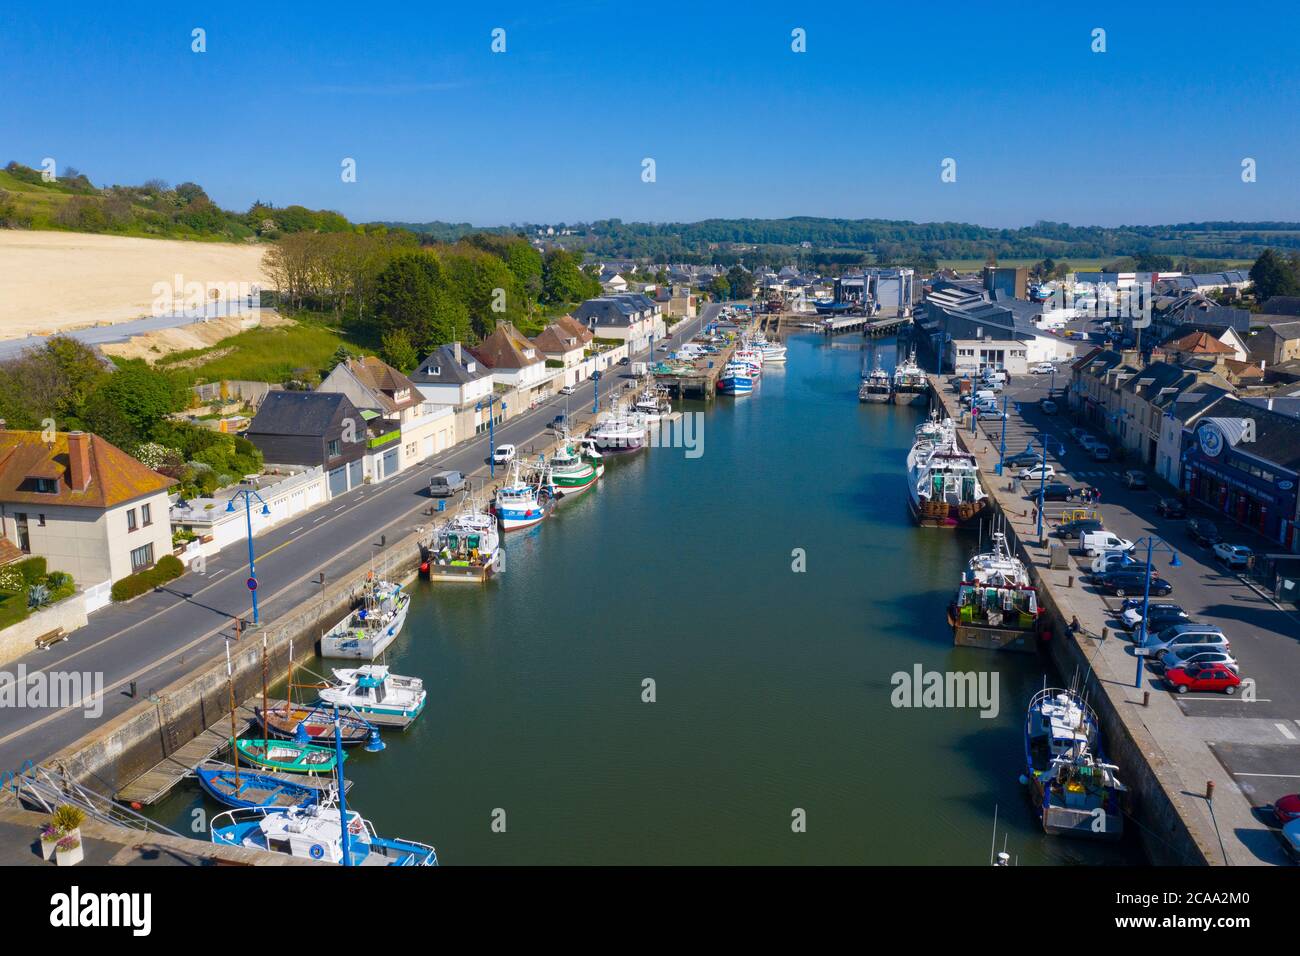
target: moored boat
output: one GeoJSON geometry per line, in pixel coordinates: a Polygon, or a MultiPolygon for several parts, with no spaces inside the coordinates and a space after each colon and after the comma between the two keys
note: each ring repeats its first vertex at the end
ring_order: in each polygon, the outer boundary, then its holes
{"type": "Polygon", "coordinates": [[[588,435],[602,455],[629,453],[639,451],[646,447],[647,433],[644,421],[625,412],[605,413],[588,435]]]}
{"type": "Polygon", "coordinates": [[[949,624],[954,628],[954,644],[991,649],[1035,650],[1034,634],[1041,609],[1026,565],[1012,554],[1003,533],[994,531],[992,548],[971,557],[948,611],[949,624]]]}
{"type": "Polygon", "coordinates": [[[348,810],[346,824],[347,840],[345,857],[344,818],[338,807],[331,801],[302,808],[251,808],[231,810],[213,817],[210,828],[211,840],[215,844],[284,853],[294,857],[327,863],[356,865],[415,866],[437,865],[436,851],[432,846],[409,840],[379,837],[372,824],[355,811],[348,810]]]}
{"type": "Polygon", "coordinates": [[[471,500],[466,509],[445,522],[434,531],[428,543],[421,543],[421,574],[433,581],[459,581],[482,582],[504,572],[505,560],[496,518],[471,500]]]}
{"type": "Polygon", "coordinates": [[[573,498],[592,488],[604,474],[605,468],[603,456],[596,448],[594,442],[587,440],[580,442],[571,441],[566,432],[559,447],[546,464],[547,488],[552,497],[559,499],[573,498]]]}
{"type": "Polygon", "coordinates": [[[1116,766],[1105,761],[1096,713],[1073,689],[1044,688],[1030,701],[1025,722],[1025,771],[1021,782],[1028,784],[1035,809],[1045,833],[1093,838],[1116,839],[1122,835],[1126,786],[1118,779],[1116,766]]]}
{"type": "Polygon", "coordinates": [[[877,356],[875,366],[862,380],[859,387],[858,397],[861,402],[880,403],[890,402],[892,393],[890,375],[881,367],[879,355],[877,356]]]}
{"type": "Polygon", "coordinates": [[[209,761],[194,768],[194,774],[204,791],[216,801],[226,806],[238,808],[269,807],[304,807],[317,803],[321,794],[318,788],[281,779],[271,774],[261,773],[248,768],[240,768],[213,761],[209,761]]]}
{"type": "Polygon", "coordinates": [[[520,460],[513,461],[510,480],[495,493],[494,510],[502,530],[506,532],[528,528],[540,523],[546,518],[549,510],[549,502],[543,499],[540,480],[531,482],[525,479],[520,460]]]}
{"type": "Polygon", "coordinates": [[[416,719],[422,711],[426,700],[426,693],[421,679],[392,674],[387,666],[370,664],[354,669],[337,669],[333,670],[334,684],[320,691],[320,699],[325,704],[353,711],[374,724],[404,728],[416,719]]]}
{"type": "MultiPolygon", "coordinates": [[[[284,739],[313,741],[333,743],[335,736],[334,718],[331,713],[316,705],[281,704],[264,710],[259,707],[255,708],[255,716],[267,735],[284,739]]],[[[345,746],[365,743],[370,739],[372,727],[364,721],[354,716],[340,716],[340,735],[345,746]]]]}
{"type": "Polygon", "coordinates": [[[960,449],[954,428],[945,428],[938,441],[921,440],[910,450],[907,461],[908,503],[914,519],[922,526],[955,527],[969,523],[988,508],[989,499],[980,479],[978,465],[974,456],[960,449]]]}
{"type": "Polygon", "coordinates": [[[334,772],[338,762],[334,748],[302,743],[274,738],[237,738],[233,742],[239,757],[261,767],[279,772],[316,774],[334,772]]]}
{"type": "Polygon", "coordinates": [[[350,613],[323,635],[320,642],[321,656],[329,658],[351,658],[373,660],[385,651],[396,639],[404,625],[410,601],[410,595],[404,592],[400,584],[375,579],[371,573],[363,593],[361,605],[350,613]]]}
{"type": "Polygon", "coordinates": [[[907,358],[896,367],[892,379],[892,391],[895,404],[926,404],[929,400],[929,382],[927,374],[916,361],[915,349],[912,349],[907,358]]]}

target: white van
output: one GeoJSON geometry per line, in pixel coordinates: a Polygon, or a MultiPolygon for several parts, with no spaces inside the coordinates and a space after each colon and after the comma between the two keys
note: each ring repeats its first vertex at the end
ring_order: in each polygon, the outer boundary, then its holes
{"type": "Polygon", "coordinates": [[[983,381],[991,385],[1004,386],[1007,381],[1007,375],[1005,371],[1001,369],[986,368],[982,374],[983,381]]]}
{"type": "Polygon", "coordinates": [[[973,392],[973,397],[972,404],[991,403],[996,403],[997,399],[996,391],[989,389],[981,389],[973,392]]]}
{"type": "Polygon", "coordinates": [[[1135,543],[1119,537],[1110,531],[1100,530],[1098,531],[1086,532],[1081,536],[1080,545],[1080,550],[1089,557],[1097,557],[1107,551],[1132,552],[1135,543]]]}

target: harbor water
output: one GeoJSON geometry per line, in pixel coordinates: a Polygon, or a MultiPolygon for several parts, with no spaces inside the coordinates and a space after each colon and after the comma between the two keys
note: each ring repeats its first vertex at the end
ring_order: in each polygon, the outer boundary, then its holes
{"type": "MultiPolygon", "coordinates": [[[[1021,787],[1024,706],[1044,681],[1061,681],[1038,656],[954,648],[944,611],[978,535],[915,527],[908,516],[903,461],[925,409],[858,403],[859,371],[880,348],[885,369],[895,365],[894,341],[792,335],[786,366],[768,365],[751,396],[683,406],[702,415],[696,451],[662,446],[612,461],[596,489],[561,506],[542,526],[508,536],[506,574],[487,586],[417,583],[405,631],[387,656],[394,672],[422,677],[429,694],[425,712],[409,730],[385,732],[386,752],[348,754],[349,805],[374,822],[380,833],[433,843],[443,864],[988,864],[997,808],[997,844],[1021,864],[1139,862],[1134,840],[1108,845],[1044,836],[1021,787]],[[973,670],[997,691],[993,707],[899,707],[894,674],[914,674],[973,670]]],[[[187,831],[205,800],[195,787],[177,791],[153,814],[187,831]]]]}

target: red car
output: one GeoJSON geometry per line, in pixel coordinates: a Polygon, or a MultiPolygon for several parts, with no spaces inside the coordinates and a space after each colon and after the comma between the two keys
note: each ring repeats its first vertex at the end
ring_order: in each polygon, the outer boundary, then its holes
{"type": "Polygon", "coordinates": [[[1280,823],[1285,824],[1300,818],[1300,794],[1292,794],[1278,799],[1274,804],[1274,811],[1280,823]]]}
{"type": "Polygon", "coordinates": [[[1174,668],[1168,671],[1165,676],[1167,682],[1180,694],[1192,691],[1221,691],[1229,695],[1234,694],[1238,685],[1243,683],[1238,675],[1222,664],[1199,665],[1191,664],[1185,667],[1174,668]]]}

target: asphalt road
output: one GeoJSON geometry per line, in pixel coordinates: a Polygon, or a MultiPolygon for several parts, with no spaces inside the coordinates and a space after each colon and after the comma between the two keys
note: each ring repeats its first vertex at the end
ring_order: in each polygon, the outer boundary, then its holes
{"type": "MultiPolygon", "coordinates": [[[[1253,678],[1257,688],[1254,702],[1216,692],[1173,695],[1187,716],[1206,721],[1205,734],[1217,756],[1259,808],[1282,794],[1300,792],[1300,616],[1291,608],[1281,608],[1240,575],[1222,566],[1210,548],[1195,543],[1186,533],[1184,520],[1158,517],[1154,509],[1159,498],[1174,491],[1146,470],[1151,490],[1128,490],[1121,477],[1134,463],[1096,462],[1067,434],[1076,424],[1062,407],[1058,415],[1046,415],[1037,402],[1048,393],[1050,377],[1029,375],[1015,379],[1007,390],[1006,456],[1024,451],[1032,438],[1037,451],[1044,433],[1060,441],[1049,441],[1048,462],[1057,470],[1056,481],[1101,489],[1100,511],[1107,529],[1130,541],[1155,536],[1177,551],[1181,566],[1172,567],[1166,550],[1153,554],[1153,566],[1175,589],[1161,600],[1179,603],[1195,620],[1217,624],[1229,638],[1243,678],[1253,678]]],[[[1189,514],[1211,517],[1228,542],[1248,545],[1258,552],[1276,551],[1277,546],[1209,511],[1193,506],[1189,514]]],[[[1053,528],[1063,510],[1080,507],[1077,503],[1047,502],[1044,528],[1053,528]]],[[[1148,663],[1144,680],[1154,693],[1169,692],[1157,668],[1148,663]]],[[[986,419],[979,424],[997,449],[1002,441],[1002,421],[986,419]]],[[[1122,600],[1103,594],[1086,581],[1080,585],[1113,612],[1118,612],[1122,600]]],[[[1026,511],[1032,507],[1038,481],[1025,485],[1026,511]]],[[[1068,385],[1068,370],[1055,376],[1057,390],[1068,385]]],[[[1120,632],[1118,613],[1112,613],[1112,624],[1120,632]]],[[[1007,467],[1008,476],[1021,471],[1007,467]]],[[[1072,555],[1080,566],[1085,559],[1072,555]]]]}
{"type": "MultiPolygon", "coordinates": [[[[27,760],[38,762],[135,704],[128,694],[130,681],[136,681],[139,695],[146,697],[212,657],[232,633],[235,617],[251,617],[246,543],[241,540],[208,559],[204,573],[187,573],[164,588],[124,605],[111,605],[93,614],[88,625],[47,651],[33,652],[3,669],[13,675],[24,665],[29,686],[38,672],[102,673],[104,696],[102,715],[88,718],[81,707],[0,707],[0,769],[17,769],[27,760]]],[[[381,534],[391,543],[428,521],[421,513],[431,504],[426,492],[431,471],[453,468],[467,475],[484,469],[490,450],[486,432],[380,484],[362,486],[255,538],[260,620],[265,625],[291,613],[319,593],[318,573],[334,581],[363,567],[381,553],[381,534]]],[[[559,395],[495,428],[496,444],[512,443],[523,452],[542,435],[558,412],[593,406],[593,383],[587,381],[570,396],[559,395]]],[[[666,341],[676,343],[690,336],[722,308],[716,304],[705,307],[700,316],[666,341]]],[[[604,409],[615,387],[621,391],[628,380],[610,371],[600,383],[600,404],[604,409]]]]}

